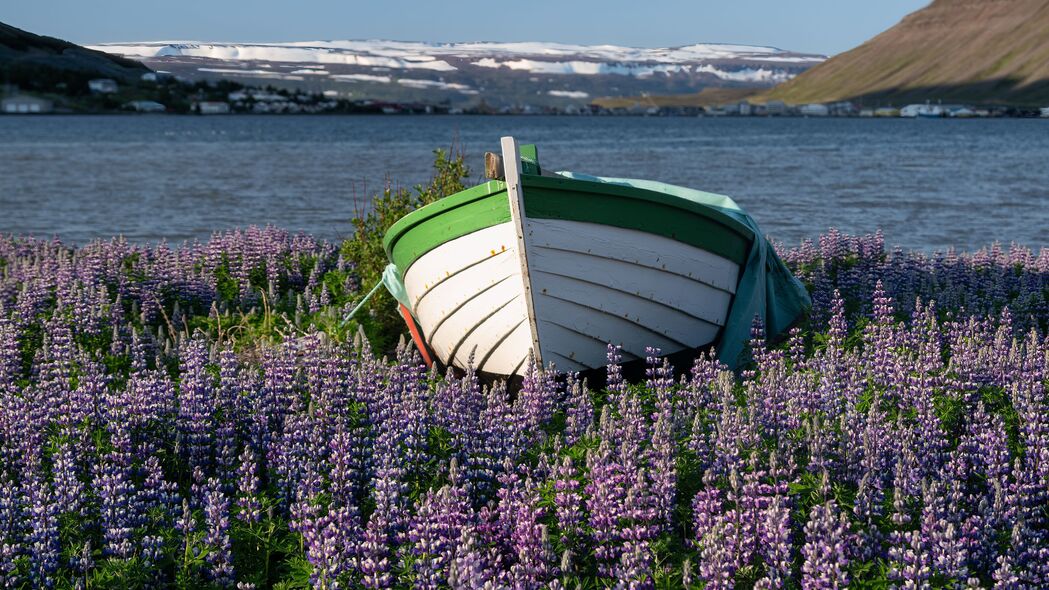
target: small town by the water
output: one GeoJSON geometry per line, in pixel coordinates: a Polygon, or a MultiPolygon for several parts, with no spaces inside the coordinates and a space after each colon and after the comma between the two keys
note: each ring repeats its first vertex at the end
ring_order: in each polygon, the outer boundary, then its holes
{"type": "Polygon", "coordinates": [[[156,100],[138,99],[121,102],[122,87],[118,81],[106,78],[87,80],[87,88],[97,106],[71,106],[68,101],[23,92],[15,85],[5,85],[0,96],[0,114],[41,114],[90,112],[167,113],[210,115],[245,114],[452,114],[500,115],[633,116],[770,117],[953,118],[1049,118],[1049,107],[995,106],[978,106],[970,104],[945,104],[941,101],[872,107],[851,101],[827,103],[788,104],[780,100],[755,103],[746,100],[702,106],[661,106],[643,98],[628,104],[605,105],[600,103],[571,104],[560,106],[520,104],[496,107],[482,103],[472,106],[460,107],[447,104],[403,103],[351,98],[336,90],[326,90],[319,94],[275,88],[240,87],[224,93],[223,84],[194,85],[167,72],[146,72],[134,87],[153,91],[165,87],[174,87],[186,95],[177,103],[165,104],[156,100]]]}

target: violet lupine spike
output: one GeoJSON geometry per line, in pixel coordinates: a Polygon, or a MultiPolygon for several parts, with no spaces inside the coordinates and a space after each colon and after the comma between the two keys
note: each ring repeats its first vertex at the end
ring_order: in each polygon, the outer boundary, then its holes
{"type": "Polygon", "coordinates": [[[676,456],[677,447],[674,435],[673,414],[671,407],[667,407],[658,411],[652,431],[652,438],[649,450],[649,476],[651,480],[651,492],[654,500],[656,521],[660,523],[660,528],[667,529],[674,527],[673,512],[677,502],[678,477],[676,456]]]}
{"type": "Polygon", "coordinates": [[[208,465],[211,461],[212,445],[211,437],[215,407],[215,393],[211,376],[205,371],[208,360],[207,344],[201,338],[189,341],[181,354],[180,372],[182,376],[179,389],[177,425],[181,436],[186,459],[191,467],[208,465]]]}
{"type": "Polygon", "coordinates": [[[23,551],[23,525],[25,518],[21,487],[18,483],[4,479],[0,473],[0,585],[7,588],[16,587],[22,584],[16,572],[17,565],[16,560],[23,551]]]}
{"type": "Polygon", "coordinates": [[[554,566],[555,556],[552,550],[546,525],[541,523],[546,512],[537,505],[538,499],[534,492],[526,492],[526,496],[517,505],[517,515],[511,535],[511,549],[516,559],[509,571],[513,587],[525,590],[538,590],[545,587],[552,579],[557,572],[554,566]]]}
{"type": "Polygon", "coordinates": [[[622,351],[621,347],[609,343],[607,346],[607,363],[606,388],[609,392],[609,402],[612,406],[618,403],[618,398],[624,394],[626,390],[626,384],[621,373],[622,351]]]}
{"type": "Polygon", "coordinates": [[[580,482],[576,479],[577,471],[570,457],[564,457],[561,463],[554,470],[554,496],[555,514],[561,535],[560,542],[567,547],[582,534],[583,515],[583,500],[580,488],[580,482]]]}
{"type": "Polygon", "coordinates": [[[838,508],[833,499],[813,507],[809,519],[804,528],[805,543],[802,549],[803,559],[801,585],[806,590],[847,588],[850,581],[847,570],[850,561],[849,554],[851,545],[849,528],[846,516],[838,508]]]}
{"type": "Polygon", "coordinates": [[[793,535],[791,523],[790,502],[788,495],[777,494],[765,510],[759,528],[759,550],[766,569],[766,575],[756,583],[755,587],[771,590],[783,588],[791,577],[793,557],[793,535]]]}
{"type": "Polygon", "coordinates": [[[83,498],[85,491],[80,472],[80,467],[77,463],[75,450],[72,443],[68,439],[72,438],[73,434],[67,431],[65,435],[66,440],[61,443],[53,458],[52,468],[53,478],[53,487],[56,504],[61,507],[63,512],[80,515],[83,509],[83,498]]]}
{"type": "Polygon", "coordinates": [[[590,433],[594,426],[595,411],[590,392],[584,380],[581,384],[576,378],[570,378],[566,389],[568,394],[566,402],[567,406],[566,413],[566,425],[564,435],[566,444],[571,446],[590,433]]]}
{"type": "Polygon", "coordinates": [[[933,575],[939,574],[947,578],[957,580],[967,579],[969,574],[967,564],[969,557],[965,539],[961,538],[959,526],[948,507],[948,500],[940,482],[932,481],[925,486],[923,501],[924,508],[920,524],[921,535],[928,551],[928,562],[933,575]]]}
{"type": "Polygon", "coordinates": [[[93,478],[93,487],[97,492],[99,499],[99,520],[103,533],[103,553],[121,558],[130,558],[134,550],[133,537],[142,510],[136,501],[136,491],[132,475],[132,459],[130,437],[125,430],[119,429],[111,434],[111,442],[113,450],[105,454],[96,466],[93,478]]]}
{"type": "Polygon", "coordinates": [[[698,575],[699,579],[704,582],[707,588],[726,589],[734,587],[734,577],[740,566],[739,552],[740,536],[735,524],[736,520],[735,510],[726,507],[722,491],[716,487],[714,475],[708,470],[703,476],[703,486],[692,501],[695,537],[693,543],[699,552],[698,575]]]}
{"type": "Polygon", "coordinates": [[[327,510],[318,505],[316,497],[297,501],[292,507],[292,528],[301,534],[307,559],[313,568],[310,579],[313,588],[340,588],[339,578],[350,571],[356,560],[358,547],[356,532],[361,528],[356,512],[347,507],[332,507],[327,510]]]}
{"type": "Polygon", "coordinates": [[[56,504],[47,481],[33,478],[28,484],[28,494],[23,500],[26,506],[26,515],[28,519],[25,546],[29,564],[29,577],[33,587],[50,588],[55,584],[55,575],[59,567],[60,549],[58,514],[59,508],[56,504]]]}
{"type": "Polygon", "coordinates": [[[624,513],[624,503],[626,499],[628,479],[623,467],[616,459],[609,442],[605,440],[598,449],[588,456],[587,466],[590,473],[590,481],[586,486],[586,505],[594,550],[594,554],[598,561],[598,570],[601,575],[611,576],[621,554],[620,520],[624,513]]]}
{"type": "Polygon", "coordinates": [[[230,502],[222,490],[221,482],[216,478],[210,478],[207,482],[204,493],[205,536],[203,541],[210,549],[206,557],[208,568],[208,577],[215,584],[222,587],[228,587],[234,584],[234,574],[231,551],[231,542],[229,534],[230,526],[229,514],[230,502]]]}
{"type": "Polygon", "coordinates": [[[360,548],[361,554],[360,568],[362,577],[361,582],[364,587],[373,590],[393,588],[393,582],[390,543],[390,524],[384,514],[377,512],[368,520],[360,548]]]}
{"type": "Polygon", "coordinates": [[[250,445],[246,445],[239,458],[239,465],[237,471],[237,497],[236,502],[238,507],[237,516],[240,520],[249,523],[259,522],[261,515],[261,504],[259,496],[260,488],[260,482],[258,474],[258,465],[256,456],[250,445]]]}
{"type": "Polygon", "coordinates": [[[436,492],[431,490],[422,499],[408,533],[408,539],[412,546],[412,553],[416,558],[414,565],[417,577],[415,583],[417,587],[435,589],[447,582],[448,569],[454,561],[455,543],[463,532],[474,527],[474,516],[467,491],[462,487],[463,478],[453,458],[449,471],[449,483],[436,492]]]}
{"type": "Polygon", "coordinates": [[[496,587],[495,583],[496,573],[493,569],[492,556],[491,552],[486,552],[479,545],[477,537],[471,529],[464,529],[454,547],[454,558],[448,568],[448,586],[453,590],[460,590],[496,587]]]}

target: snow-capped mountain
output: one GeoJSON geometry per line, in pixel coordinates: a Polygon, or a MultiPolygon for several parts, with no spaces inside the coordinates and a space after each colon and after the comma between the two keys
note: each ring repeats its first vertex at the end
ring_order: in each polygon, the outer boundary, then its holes
{"type": "Polygon", "coordinates": [[[480,42],[458,43],[431,43],[370,40],[271,43],[154,42],[97,44],[89,47],[141,60],[148,66],[192,79],[227,78],[254,84],[265,83],[316,90],[335,90],[350,96],[395,100],[448,100],[454,103],[477,102],[481,96],[491,105],[586,102],[598,96],[689,93],[708,87],[770,86],[789,79],[825,60],[825,56],[797,53],[770,47],[721,44],[701,44],[668,48],[639,48],[608,45],[581,45],[530,42],[512,43],[480,42]]]}

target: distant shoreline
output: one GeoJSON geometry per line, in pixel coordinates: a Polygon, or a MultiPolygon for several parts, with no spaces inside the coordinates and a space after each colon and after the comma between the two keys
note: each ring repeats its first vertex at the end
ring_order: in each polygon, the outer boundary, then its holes
{"type": "Polygon", "coordinates": [[[1036,111],[1022,111],[979,117],[953,117],[947,116],[931,117],[873,116],[850,115],[820,116],[795,114],[775,115],[719,115],[669,112],[647,113],[612,113],[590,114],[498,112],[494,113],[478,112],[434,113],[408,112],[385,113],[381,112],[333,112],[311,113],[244,113],[238,112],[203,115],[199,113],[171,112],[144,113],[125,111],[55,112],[44,113],[18,113],[0,112],[0,118],[37,118],[95,116],[118,116],[151,118],[170,117],[189,118],[198,117],[207,119],[237,117],[280,118],[317,117],[512,117],[625,118],[668,118],[672,117],[710,119],[803,119],[826,120],[854,119],[891,120],[905,119],[947,119],[951,120],[1024,119],[1049,120],[1049,116],[1041,115],[1036,111]]]}

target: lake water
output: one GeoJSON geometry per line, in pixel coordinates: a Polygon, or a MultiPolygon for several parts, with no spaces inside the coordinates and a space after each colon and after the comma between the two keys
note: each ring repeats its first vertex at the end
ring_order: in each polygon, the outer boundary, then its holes
{"type": "Polygon", "coordinates": [[[215,230],[251,224],[273,224],[334,240],[348,235],[352,218],[388,178],[409,185],[428,179],[434,149],[459,141],[479,176],[484,151],[497,151],[499,136],[510,134],[539,146],[543,166],[604,175],[654,179],[733,196],[774,238],[792,244],[835,227],[855,234],[883,229],[888,244],[917,249],[973,249],[996,241],[1049,247],[1049,120],[1003,120],[744,119],[418,116],[241,116],[106,116],[0,117],[0,232],[53,236],[78,243],[119,234],[138,241],[205,239],[215,230]]]}

